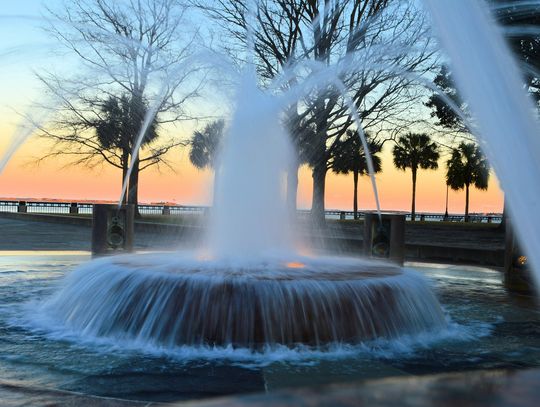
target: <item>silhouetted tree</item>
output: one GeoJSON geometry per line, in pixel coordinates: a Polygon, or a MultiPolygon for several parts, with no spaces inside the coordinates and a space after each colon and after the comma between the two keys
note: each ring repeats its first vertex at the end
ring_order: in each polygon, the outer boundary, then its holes
{"type": "Polygon", "coordinates": [[[196,130],[193,135],[189,143],[190,147],[189,158],[192,164],[199,169],[212,168],[214,171],[214,198],[216,193],[219,175],[217,172],[216,163],[219,151],[224,135],[225,121],[221,119],[209,123],[201,130],[196,130]]]}
{"type": "Polygon", "coordinates": [[[301,165],[310,163],[311,152],[310,150],[312,146],[311,142],[315,133],[315,128],[312,122],[306,118],[306,114],[299,114],[297,110],[298,104],[294,103],[287,111],[285,117],[285,126],[291,136],[291,140],[295,153],[290,163],[290,167],[287,173],[287,206],[289,210],[290,219],[294,219],[296,215],[298,187],[298,173],[301,165]]]}
{"type": "MultiPolygon", "coordinates": [[[[110,97],[125,95],[130,100],[131,110],[140,112],[128,116],[135,121],[125,126],[132,132],[128,139],[135,140],[141,127],[141,114],[153,113],[155,123],[160,125],[190,118],[186,106],[186,102],[197,96],[202,82],[197,75],[201,68],[188,63],[194,50],[193,43],[197,36],[185,32],[187,5],[178,0],[128,1],[100,0],[64,0],[56,11],[50,9],[48,32],[80,60],[81,65],[72,75],[60,74],[52,72],[39,72],[38,77],[46,87],[47,91],[60,100],[60,106],[52,106],[54,117],[52,123],[41,129],[44,135],[54,141],[53,151],[44,157],[67,155],[75,158],[73,163],[94,167],[104,162],[125,170],[125,159],[113,143],[109,149],[96,137],[95,124],[107,119],[108,114],[102,108],[110,102],[110,97]]],[[[144,136],[145,140],[152,139],[155,143],[143,143],[143,148],[132,152],[129,165],[133,168],[129,180],[128,203],[138,204],[138,192],[139,170],[144,166],[166,164],[165,155],[170,149],[185,143],[173,139],[165,140],[149,133],[144,136]]]]}
{"type": "MultiPolygon", "coordinates": [[[[348,130],[346,137],[339,141],[334,150],[333,156],[331,160],[332,171],[339,174],[349,174],[351,171],[353,175],[353,205],[354,219],[358,219],[358,177],[369,174],[366,158],[365,150],[357,132],[348,130]]],[[[372,137],[367,134],[366,135],[375,172],[380,172],[382,168],[381,163],[381,159],[378,154],[382,149],[380,144],[374,142],[372,137]]]]}
{"type": "MultiPolygon", "coordinates": [[[[513,2],[506,0],[488,0],[497,21],[505,31],[506,38],[514,54],[520,63],[526,88],[537,103],[540,102],[540,38],[538,34],[540,30],[540,4],[513,2]]],[[[437,124],[448,129],[469,132],[464,122],[447,104],[437,93],[433,93],[425,105],[432,109],[431,116],[438,119],[437,124]]],[[[452,75],[447,66],[442,66],[439,73],[434,79],[434,84],[463,111],[467,113],[467,103],[461,99],[453,80],[452,75]]]]}
{"type": "Polygon", "coordinates": [[[193,135],[189,143],[190,147],[189,158],[192,164],[198,169],[215,168],[215,162],[223,136],[225,124],[224,120],[220,119],[209,123],[205,126],[203,130],[196,130],[193,135]]]}
{"type": "MultiPolygon", "coordinates": [[[[100,107],[101,115],[93,123],[98,141],[103,151],[119,151],[119,158],[118,165],[122,170],[122,183],[125,182],[134,146],[137,140],[135,138],[139,133],[145,117],[147,109],[143,101],[135,101],[126,94],[118,98],[111,96],[100,107]]],[[[157,127],[157,123],[154,119],[145,133],[141,146],[147,146],[158,138],[157,127]]],[[[147,168],[146,163],[159,158],[155,155],[152,158],[145,158],[138,161],[143,167],[139,167],[139,171],[147,168]]],[[[164,153],[164,151],[160,151],[157,155],[164,153]]],[[[127,195],[123,197],[126,203],[127,195]]]]}
{"type": "MultiPolygon", "coordinates": [[[[358,113],[364,130],[374,129],[379,135],[381,129],[387,130],[386,135],[414,116],[405,114],[420,96],[412,77],[431,70],[434,62],[429,40],[425,35],[424,15],[413,3],[400,3],[384,0],[321,1],[307,1],[306,14],[310,29],[306,29],[302,39],[310,45],[307,56],[319,66],[328,67],[347,61],[355,65],[339,74],[339,78],[347,90],[347,94],[358,113]],[[401,124],[395,124],[398,117],[402,118],[401,124]],[[405,71],[410,75],[399,75],[405,71]]],[[[312,168],[313,187],[312,212],[316,224],[324,221],[324,203],[326,175],[334,149],[340,139],[354,123],[348,104],[340,88],[332,83],[322,83],[305,100],[316,130],[312,143],[310,163],[312,168]]]]}
{"type": "MultiPolygon", "coordinates": [[[[268,83],[293,65],[297,57],[298,46],[301,33],[301,27],[305,22],[302,14],[306,4],[305,0],[265,0],[256,2],[258,11],[253,17],[257,24],[257,29],[251,31],[255,38],[255,48],[257,71],[263,82],[268,83]]],[[[243,59],[247,45],[247,37],[249,14],[249,3],[242,0],[218,0],[211,2],[199,0],[193,2],[204,10],[215,20],[228,22],[222,27],[229,35],[231,41],[227,42],[226,49],[237,59],[243,59]]],[[[296,153],[287,172],[287,205],[293,217],[296,212],[298,173],[300,165],[306,162],[303,144],[309,138],[305,135],[311,131],[304,115],[298,113],[298,103],[291,103],[284,114],[284,124],[290,135],[296,153]]],[[[297,82],[294,77],[283,84],[283,88],[289,88],[297,82]]]]}
{"type": "Polygon", "coordinates": [[[364,129],[371,129],[378,134],[389,134],[414,117],[406,114],[422,95],[413,77],[430,71],[435,63],[434,54],[423,13],[411,2],[394,2],[386,0],[263,0],[258,2],[254,14],[248,11],[248,2],[240,0],[217,0],[213,2],[200,1],[202,7],[217,19],[229,23],[222,26],[234,41],[226,47],[239,59],[244,60],[248,29],[253,35],[257,67],[264,84],[287,71],[287,80],[282,82],[284,90],[318,77],[311,83],[311,91],[301,100],[293,111],[301,117],[296,122],[309,129],[297,134],[310,134],[306,151],[311,154],[305,158],[312,169],[313,186],[312,215],[316,223],[324,223],[324,201],[326,176],[334,149],[347,130],[356,126],[340,86],[328,79],[332,78],[343,83],[354,109],[358,111],[364,129]],[[295,70],[297,61],[301,61],[301,69],[295,70]]]}
{"type": "Polygon", "coordinates": [[[479,189],[484,190],[488,189],[489,173],[489,164],[478,146],[473,143],[468,143],[462,142],[457,148],[453,150],[451,158],[447,162],[446,183],[454,190],[459,190],[465,188],[466,192],[465,215],[465,221],[469,222],[469,189],[471,185],[479,189]]]}
{"type": "MultiPolygon", "coordinates": [[[[433,93],[425,104],[427,107],[431,108],[431,116],[438,120],[436,124],[447,129],[463,132],[469,132],[462,118],[457,114],[453,108],[449,106],[442,96],[437,93],[433,93]]],[[[465,113],[467,110],[467,106],[461,99],[453,81],[451,73],[446,65],[443,65],[433,81],[443,94],[465,113]]]]}
{"type": "Polygon", "coordinates": [[[393,162],[398,169],[405,170],[410,167],[412,174],[412,199],[411,220],[415,221],[415,207],[416,191],[417,173],[418,169],[438,169],[439,154],[438,147],[427,134],[420,134],[410,133],[406,135],[399,137],[393,150],[393,162]]]}

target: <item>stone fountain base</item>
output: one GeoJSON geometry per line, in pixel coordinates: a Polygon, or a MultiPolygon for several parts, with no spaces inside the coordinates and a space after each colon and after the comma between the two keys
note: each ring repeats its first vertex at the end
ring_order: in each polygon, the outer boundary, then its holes
{"type": "Polygon", "coordinates": [[[161,346],[174,347],[185,345],[233,346],[257,349],[269,345],[293,346],[299,344],[318,346],[334,342],[358,343],[378,338],[391,338],[444,328],[446,323],[440,305],[423,278],[413,272],[389,265],[355,259],[303,258],[294,262],[271,260],[246,263],[181,260],[172,255],[139,255],[113,257],[90,262],[77,270],[67,279],[65,287],[45,305],[44,312],[70,329],[94,336],[142,341],[161,346]]]}

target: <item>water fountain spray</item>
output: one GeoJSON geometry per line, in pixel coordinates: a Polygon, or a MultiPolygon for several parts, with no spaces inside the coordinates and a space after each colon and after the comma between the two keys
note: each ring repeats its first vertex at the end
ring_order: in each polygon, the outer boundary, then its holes
{"type": "Polygon", "coordinates": [[[518,235],[522,244],[530,258],[536,278],[540,283],[540,219],[537,215],[540,210],[540,185],[537,181],[539,171],[538,160],[540,153],[540,139],[538,135],[538,123],[534,115],[535,107],[525,92],[521,78],[521,72],[504,39],[500,29],[496,26],[483,2],[471,2],[467,0],[458,0],[443,2],[436,0],[423,0],[432,16],[435,29],[448,56],[460,91],[469,105],[478,124],[478,135],[482,143],[482,147],[500,179],[509,203],[508,207],[518,235]],[[513,135],[516,139],[510,140],[513,135]]]}

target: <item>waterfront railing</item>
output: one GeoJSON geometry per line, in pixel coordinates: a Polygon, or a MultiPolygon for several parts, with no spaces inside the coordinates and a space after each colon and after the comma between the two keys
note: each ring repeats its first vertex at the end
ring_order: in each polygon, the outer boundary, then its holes
{"type": "MultiPolygon", "coordinates": [[[[22,201],[0,200],[0,212],[45,214],[70,215],[92,215],[93,211],[93,203],[32,201],[22,201]]],[[[159,204],[141,204],[137,206],[141,215],[152,216],[150,215],[162,216],[202,215],[207,213],[211,208],[204,206],[194,206],[159,204]]],[[[416,221],[433,222],[465,222],[465,216],[461,214],[453,214],[447,215],[440,213],[416,213],[416,221]]],[[[482,223],[500,223],[502,220],[502,214],[492,213],[494,214],[469,214],[469,222],[482,223]]],[[[324,212],[327,219],[342,220],[354,220],[354,212],[350,211],[328,210],[324,212]]],[[[310,210],[299,210],[298,213],[300,217],[306,217],[310,215],[310,210]]],[[[357,219],[363,220],[365,213],[373,213],[372,212],[358,212],[357,219]]],[[[410,213],[406,213],[400,212],[406,216],[406,220],[410,221],[411,217],[410,213]]]]}

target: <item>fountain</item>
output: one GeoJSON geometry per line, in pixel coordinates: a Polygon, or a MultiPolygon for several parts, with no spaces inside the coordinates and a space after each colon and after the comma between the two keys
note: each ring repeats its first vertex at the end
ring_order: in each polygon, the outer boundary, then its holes
{"type": "Polygon", "coordinates": [[[447,321],[437,300],[424,280],[413,272],[390,264],[359,259],[300,255],[286,206],[285,191],[286,170],[291,156],[288,136],[279,122],[283,101],[256,88],[254,75],[249,72],[242,77],[236,101],[235,112],[222,149],[217,170],[218,184],[207,246],[192,254],[127,255],[95,260],[81,267],[68,277],[63,288],[42,306],[40,313],[57,324],[89,337],[103,337],[152,345],[171,349],[183,345],[245,348],[259,350],[278,345],[293,347],[300,344],[318,348],[333,343],[362,343],[382,338],[388,339],[440,331],[446,327],[447,321]]]}
{"type": "MultiPolygon", "coordinates": [[[[318,383],[344,379],[340,374],[360,380],[380,374],[425,373],[482,368],[537,366],[538,355],[537,336],[538,316],[534,309],[522,308],[506,296],[496,271],[461,267],[424,267],[423,272],[436,281],[437,293],[445,304],[444,313],[428,282],[414,270],[379,261],[312,254],[306,250],[296,234],[285,203],[286,171],[291,154],[287,133],[279,123],[286,100],[257,89],[252,71],[245,74],[240,82],[233,115],[217,168],[218,182],[206,245],[190,252],[137,254],[98,258],[78,266],[57,285],[54,280],[62,276],[72,259],[61,257],[36,264],[31,255],[8,262],[0,257],[0,272],[5,274],[0,285],[0,330],[5,336],[0,345],[0,368],[34,383],[85,393],[143,400],[179,399],[318,383]],[[249,387],[263,382],[264,387],[249,387]],[[109,381],[109,389],[100,386],[109,381]]],[[[469,2],[440,2],[426,0],[444,35],[444,45],[457,54],[451,43],[468,39],[452,34],[469,2]]],[[[499,146],[492,153],[511,190],[520,187],[515,178],[538,173],[535,159],[525,153],[508,165],[499,154],[507,149],[532,148],[537,144],[531,140],[523,145],[499,146]],[[508,169],[507,165],[526,167],[525,173],[508,169]]],[[[527,223],[524,216],[538,195],[533,188],[510,200],[521,226],[527,223]]],[[[513,124],[507,112],[499,112],[493,125],[484,129],[487,137],[495,137],[494,148],[513,124]]],[[[463,72],[459,80],[464,89],[482,85],[479,95],[491,86],[479,80],[486,76],[481,69],[469,69],[475,73],[469,84],[463,72]]],[[[522,134],[533,135],[535,127],[531,124],[526,101],[518,110],[522,134]]],[[[533,221],[520,231],[531,251],[538,247],[533,221]]],[[[498,87],[488,101],[511,100],[498,87]]],[[[473,19],[469,27],[476,27],[483,13],[475,8],[475,14],[463,14],[473,19]]],[[[473,110],[488,102],[485,96],[475,100],[473,110]]],[[[519,97],[523,95],[518,85],[507,84],[519,97]]],[[[23,131],[8,154],[28,135],[23,131]]]]}
{"type": "Polygon", "coordinates": [[[424,280],[414,273],[390,266],[356,259],[317,258],[285,263],[262,261],[258,264],[192,261],[173,255],[154,255],[122,256],[112,259],[100,259],[82,266],[67,279],[65,288],[46,303],[41,311],[70,330],[94,337],[107,337],[173,349],[182,345],[227,346],[260,349],[279,344],[293,347],[298,344],[318,346],[341,342],[360,343],[382,338],[390,339],[443,329],[447,323],[435,297],[424,280]]]}

